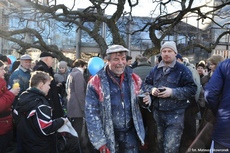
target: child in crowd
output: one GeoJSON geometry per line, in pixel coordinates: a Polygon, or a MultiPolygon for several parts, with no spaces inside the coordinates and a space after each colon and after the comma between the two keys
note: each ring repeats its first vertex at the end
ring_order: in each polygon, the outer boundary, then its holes
{"type": "Polygon", "coordinates": [[[58,118],[52,121],[52,109],[49,104],[45,96],[47,95],[50,88],[50,82],[52,81],[52,77],[47,73],[40,71],[36,71],[31,73],[30,83],[30,87],[24,92],[23,92],[19,98],[18,105],[16,106],[16,110],[18,114],[18,123],[17,130],[20,134],[19,140],[21,144],[22,150],[23,153],[39,153],[43,152],[52,153],[56,152],[55,136],[55,132],[63,125],[68,121],[64,118],[58,118]]]}

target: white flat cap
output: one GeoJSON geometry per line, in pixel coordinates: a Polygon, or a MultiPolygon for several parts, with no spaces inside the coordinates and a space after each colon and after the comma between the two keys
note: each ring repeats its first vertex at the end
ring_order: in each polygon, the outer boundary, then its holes
{"type": "Polygon", "coordinates": [[[20,60],[32,60],[31,56],[27,54],[23,55],[20,57],[20,60]]]}
{"type": "Polygon", "coordinates": [[[129,50],[121,45],[114,45],[110,46],[106,51],[106,54],[108,54],[112,53],[126,51],[124,52],[129,52],[129,50]]]}

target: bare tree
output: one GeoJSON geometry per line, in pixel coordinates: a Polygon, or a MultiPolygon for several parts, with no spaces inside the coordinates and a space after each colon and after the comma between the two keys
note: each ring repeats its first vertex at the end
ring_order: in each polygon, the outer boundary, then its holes
{"type": "MultiPolygon", "coordinates": [[[[219,42],[219,40],[225,35],[230,33],[226,31],[219,35],[218,37],[212,45],[207,45],[203,39],[201,42],[201,37],[194,36],[193,32],[198,30],[194,29],[189,29],[185,27],[181,30],[177,29],[180,27],[181,21],[187,18],[192,15],[196,17],[198,21],[201,20],[203,25],[204,24],[208,23],[210,28],[212,23],[221,28],[229,28],[229,22],[224,24],[220,25],[217,20],[221,18],[226,21],[229,21],[229,11],[226,11],[226,6],[230,5],[230,1],[219,1],[214,5],[212,0],[205,2],[207,3],[201,4],[202,1],[188,0],[184,0],[180,1],[174,0],[163,1],[153,0],[156,5],[155,9],[153,9],[152,14],[160,14],[157,16],[155,16],[153,21],[146,24],[146,26],[139,30],[145,30],[147,27],[149,31],[149,36],[155,46],[153,48],[146,50],[145,54],[151,56],[151,55],[159,53],[160,46],[162,41],[164,40],[166,36],[170,35],[174,35],[181,34],[182,31],[184,36],[188,37],[191,43],[182,48],[181,47],[182,51],[191,49],[195,47],[199,47],[207,51],[207,52],[211,52],[219,42]],[[170,7],[177,5],[178,10],[171,12],[168,11],[170,7]],[[199,6],[194,6],[196,1],[201,3],[199,6]],[[202,11],[207,9],[210,11],[202,11]],[[190,35],[189,37],[188,32],[190,35]],[[193,37],[190,36],[193,35],[193,37]]],[[[203,37],[207,36],[207,30],[205,30],[203,37]]],[[[199,34],[203,31],[199,30],[195,35],[199,34]]],[[[209,41],[211,40],[206,40],[206,42],[209,41]]]]}
{"type": "MultiPolygon", "coordinates": [[[[65,57],[57,46],[57,44],[47,44],[44,40],[48,39],[50,35],[49,30],[45,29],[46,25],[52,26],[50,21],[54,20],[60,23],[59,25],[66,29],[75,29],[79,28],[85,32],[97,43],[101,50],[101,55],[104,56],[108,45],[105,39],[100,32],[102,23],[106,24],[111,35],[111,43],[124,45],[125,47],[127,45],[122,34],[118,21],[122,19],[126,16],[131,16],[126,20],[121,20],[127,24],[133,23],[132,12],[134,7],[138,6],[139,0],[89,0],[92,5],[82,10],[76,10],[75,0],[72,0],[73,6],[69,8],[63,4],[57,4],[56,0],[49,1],[47,0],[47,5],[41,4],[39,0],[21,0],[17,1],[13,0],[8,0],[11,2],[11,6],[8,15],[13,15],[17,14],[20,22],[25,24],[24,28],[9,31],[4,28],[0,28],[0,37],[16,43],[21,47],[19,51],[20,53],[24,53],[26,49],[33,47],[42,50],[51,51],[57,54],[59,59],[70,60],[65,57]],[[115,6],[116,10],[109,16],[105,15],[105,11],[111,6],[115,6]],[[26,34],[32,35],[36,41],[30,42],[25,41],[26,34]],[[129,11],[124,11],[125,3],[129,3],[129,11]],[[36,24],[36,29],[31,28],[30,23],[36,24]],[[91,21],[91,27],[87,22],[91,21]],[[23,8],[29,8],[27,9],[21,9],[23,8]]],[[[230,3],[230,1],[226,0],[218,1],[215,6],[214,4],[209,2],[198,6],[194,6],[195,0],[184,0],[180,1],[176,0],[161,1],[157,0],[152,1],[155,7],[152,11],[152,15],[144,25],[132,31],[123,31],[127,34],[131,34],[133,35],[139,32],[147,31],[153,47],[146,49],[144,54],[149,57],[158,54],[161,43],[168,35],[182,34],[186,36],[186,37],[193,42],[181,49],[186,50],[196,47],[199,47],[209,52],[219,43],[219,41],[224,35],[229,34],[229,30],[222,32],[212,45],[206,45],[200,41],[194,41],[200,38],[190,33],[188,34],[181,32],[184,30],[178,30],[182,20],[188,18],[189,14],[193,14],[193,16],[197,16],[197,20],[203,21],[204,24],[208,20],[222,28],[229,28],[229,23],[220,24],[216,19],[227,19],[230,15],[226,8],[230,3]],[[178,6],[176,11],[169,12],[168,10],[173,4],[178,6]],[[204,12],[203,8],[209,8],[209,11],[204,12]]],[[[205,34],[201,36],[205,38],[205,34]]]]}

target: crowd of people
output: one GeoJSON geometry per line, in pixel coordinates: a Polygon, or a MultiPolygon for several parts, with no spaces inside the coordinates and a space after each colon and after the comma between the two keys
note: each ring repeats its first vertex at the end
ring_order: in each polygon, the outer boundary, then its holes
{"type": "Polygon", "coordinates": [[[201,149],[212,152],[230,152],[229,111],[229,72],[230,68],[229,61],[218,55],[213,55],[209,58],[194,65],[185,57],[178,53],[175,42],[167,41],[161,46],[159,59],[153,67],[146,57],[140,54],[135,57],[135,62],[133,63],[128,49],[121,45],[112,45],[106,51],[106,60],[103,68],[90,78],[87,74],[87,62],[81,59],[76,59],[71,66],[64,61],[58,61],[56,73],[52,68],[55,56],[51,53],[45,51],[40,54],[40,60],[32,66],[33,59],[27,54],[21,56],[19,60],[14,62],[9,72],[9,61],[6,56],[0,54],[0,84],[1,88],[0,99],[0,153],[8,153],[13,140],[17,142],[16,153],[34,153],[39,152],[60,153],[64,152],[77,153],[175,153],[196,152],[201,149]],[[59,132],[59,129],[69,123],[78,134],[77,138],[66,132],[59,132]]]}

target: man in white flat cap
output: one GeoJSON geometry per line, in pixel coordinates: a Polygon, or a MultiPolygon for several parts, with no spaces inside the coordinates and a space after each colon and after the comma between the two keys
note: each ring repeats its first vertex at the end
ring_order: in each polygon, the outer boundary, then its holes
{"type": "MultiPolygon", "coordinates": [[[[18,95],[18,96],[15,97],[13,104],[13,107],[14,109],[18,102],[18,98],[22,92],[24,92],[29,86],[29,82],[31,75],[31,63],[32,59],[30,55],[29,54],[25,54],[20,57],[20,64],[16,70],[11,74],[9,81],[9,85],[12,87],[13,87],[14,81],[17,80],[20,86],[20,91],[18,95]]],[[[21,152],[21,143],[19,142],[17,142],[18,147],[17,148],[18,150],[16,151],[21,152]]],[[[17,124],[17,114],[16,116],[13,112],[13,117],[16,124],[17,124]]],[[[19,139],[20,135],[21,134],[16,132],[18,131],[15,131],[17,136],[17,140],[19,139]]]]}
{"type": "MultiPolygon", "coordinates": [[[[106,51],[108,63],[94,76],[91,79],[88,83],[86,94],[85,114],[86,120],[88,133],[90,140],[94,147],[100,151],[100,153],[114,153],[118,152],[123,153],[123,152],[138,153],[139,148],[139,141],[144,145],[144,139],[145,133],[142,119],[138,102],[136,97],[140,90],[141,85],[141,81],[140,77],[133,73],[131,68],[126,65],[126,57],[129,51],[129,50],[121,45],[111,45],[106,51]]],[[[148,105],[150,102],[150,98],[148,94],[144,98],[144,102],[148,105]]]]}
{"type": "Polygon", "coordinates": [[[153,68],[147,76],[144,83],[142,90],[151,93],[152,100],[153,106],[153,115],[157,125],[157,137],[159,146],[159,150],[163,153],[178,153],[179,151],[181,137],[183,132],[184,124],[184,117],[185,109],[188,105],[187,100],[195,95],[197,87],[193,80],[192,74],[190,70],[184,65],[176,61],[176,56],[178,52],[175,42],[171,41],[166,41],[162,46],[160,50],[161,55],[162,59],[160,63],[153,68]]]}
{"type": "Polygon", "coordinates": [[[31,63],[32,59],[30,55],[29,54],[25,54],[20,57],[20,64],[16,70],[11,74],[9,81],[9,86],[10,84],[11,88],[14,82],[14,80],[18,80],[18,81],[20,85],[20,93],[17,95],[19,95],[29,87],[29,81],[31,74],[30,76],[31,68],[31,63]]]}

